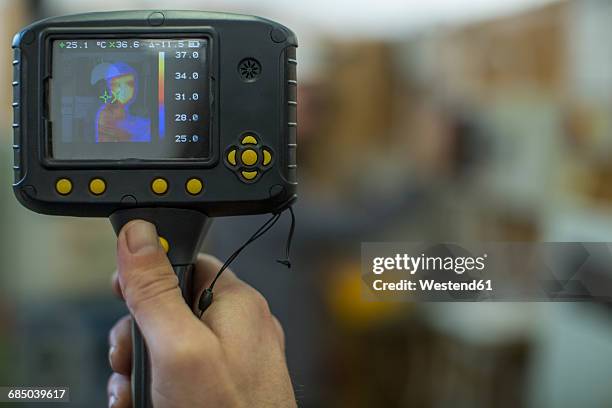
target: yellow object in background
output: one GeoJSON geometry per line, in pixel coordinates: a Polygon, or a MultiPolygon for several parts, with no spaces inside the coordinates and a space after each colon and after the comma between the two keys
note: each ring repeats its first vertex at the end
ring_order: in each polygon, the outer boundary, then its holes
{"type": "Polygon", "coordinates": [[[361,280],[361,269],[359,263],[351,263],[337,265],[330,267],[338,272],[326,286],[328,289],[327,295],[328,299],[328,303],[334,316],[344,325],[356,327],[364,327],[376,324],[383,321],[397,317],[405,314],[407,309],[412,309],[413,304],[406,302],[393,302],[373,301],[365,300],[362,295],[363,286],[364,284],[361,280]]]}

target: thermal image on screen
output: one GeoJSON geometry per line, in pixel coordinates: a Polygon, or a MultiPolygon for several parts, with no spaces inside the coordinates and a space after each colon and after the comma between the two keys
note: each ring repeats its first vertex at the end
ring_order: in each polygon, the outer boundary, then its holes
{"type": "Polygon", "coordinates": [[[95,128],[96,142],[148,142],[151,138],[151,122],[149,118],[140,117],[130,114],[130,105],[135,101],[138,78],[136,71],[129,65],[123,62],[117,62],[112,64],[105,63],[97,65],[93,70],[91,76],[91,83],[94,84],[102,79],[107,83],[103,94],[99,96],[101,106],[96,115],[95,128]]]}
{"type": "Polygon", "coordinates": [[[210,119],[207,39],[135,39],[105,39],[53,40],[52,73],[49,101],[51,129],[50,136],[51,158],[60,160],[175,159],[204,159],[210,156],[210,119]]]}

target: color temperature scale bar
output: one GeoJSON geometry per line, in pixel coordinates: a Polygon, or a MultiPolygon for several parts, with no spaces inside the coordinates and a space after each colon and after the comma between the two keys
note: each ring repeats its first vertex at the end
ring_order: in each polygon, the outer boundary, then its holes
{"type": "Polygon", "coordinates": [[[162,51],[158,53],[158,116],[159,138],[163,139],[165,135],[165,88],[164,90],[165,83],[165,52],[162,51]]]}

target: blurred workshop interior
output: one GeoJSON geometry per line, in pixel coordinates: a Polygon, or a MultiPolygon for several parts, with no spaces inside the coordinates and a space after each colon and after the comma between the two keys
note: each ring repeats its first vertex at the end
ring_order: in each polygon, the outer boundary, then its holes
{"type": "MultiPolygon", "coordinates": [[[[107,331],[126,308],[110,294],[110,276],[114,268],[114,235],[108,220],[50,217],[31,213],[18,204],[12,194],[11,38],[26,23],[49,16],[98,10],[159,8],[220,10],[260,15],[279,21],[295,30],[299,39],[299,197],[292,271],[274,261],[282,255],[289,220],[285,220],[241,255],[232,268],[265,295],[286,331],[288,362],[300,407],[612,407],[612,307],[603,303],[365,303],[360,296],[360,242],[381,241],[612,241],[612,2],[608,0],[442,0],[420,1],[286,2],[279,0],[150,1],[116,0],[4,0],[0,2],[1,37],[0,136],[0,272],[0,384],[69,384],[74,407],[102,406],[106,403],[107,331]]],[[[203,249],[220,258],[228,256],[261,222],[264,216],[216,220],[203,249]]]]}

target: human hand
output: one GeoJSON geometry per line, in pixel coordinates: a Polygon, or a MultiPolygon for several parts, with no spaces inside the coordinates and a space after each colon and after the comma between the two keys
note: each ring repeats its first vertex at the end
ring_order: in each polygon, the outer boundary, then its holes
{"type": "MultiPolygon", "coordinates": [[[[118,295],[122,297],[139,326],[148,346],[152,375],[152,402],[155,408],[216,407],[296,407],[295,398],[285,359],[283,330],[279,322],[271,313],[265,298],[253,288],[236,277],[231,270],[226,270],[215,286],[215,299],[200,320],[192,311],[197,305],[186,305],[178,285],[178,280],[159,242],[155,226],[147,222],[138,220],[127,224],[119,233],[117,249],[118,271],[113,277],[113,286],[118,295]]],[[[111,329],[109,360],[114,372],[108,382],[109,406],[116,408],[132,407],[130,379],[132,353],[130,316],[125,316],[111,329]]],[[[197,299],[211,281],[222,264],[214,258],[201,254],[194,269],[193,284],[197,299]]]]}

